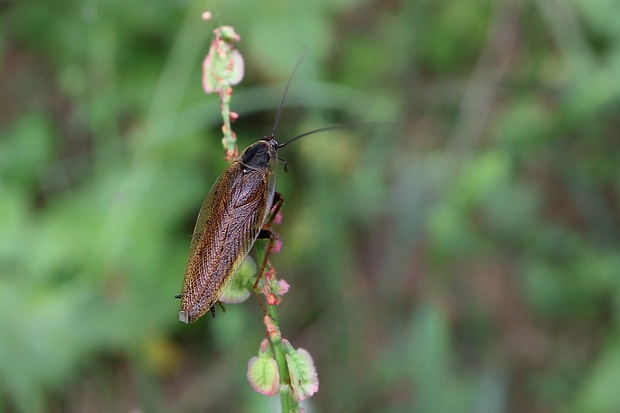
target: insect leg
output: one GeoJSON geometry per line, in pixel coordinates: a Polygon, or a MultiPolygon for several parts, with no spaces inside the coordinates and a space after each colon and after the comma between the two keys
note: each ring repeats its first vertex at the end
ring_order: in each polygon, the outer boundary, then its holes
{"type": "Polygon", "coordinates": [[[270,215],[260,232],[258,237],[264,239],[268,238],[269,240],[267,247],[265,250],[265,255],[259,271],[258,271],[256,280],[253,288],[256,289],[264,271],[269,261],[269,257],[273,248],[276,239],[273,232],[269,229],[272,223],[283,204],[284,200],[283,196],[279,193],[276,192],[274,195],[273,207],[270,215]]]}
{"type": "Polygon", "coordinates": [[[270,239],[274,236],[272,232],[273,231],[271,231],[267,229],[261,229],[257,238],[258,239],[270,239]]]}
{"type": "MultiPolygon", "coordinates": [[[[215,318],[216,311],[215,307],[215,303],[211,305],[211,306],[209,309],[211,313],[213,318],[215,318]]],[[[226,311],[224,306],[221,301],[218,300],[216,303],[218,304],[222,311],[223,312],[225,312],[226,311]]]]}
{"type": "Polygon", "coordinates": [[[226,311],[226,309],[220,300],[217,300],[215,303],[211,304],[211,307],[209,307],[209,311],[211,311],[211,315],[215,318],[215,304],[216,302],[218,306],[219,305],[222,310],[223,313],[227,312],[226,311]]]}
{"type": "Polygon", "coordinates": [[[264,256],[262,264],[256,278],[253,288],[256,289],[260,280],[269,261],[269,257],[273,248],[273,246],[275,242],[275,237],[274,237],[272,232],[268,232],[271,234],[266,250],[265,248],[265,256],[264,256]]]}
{"type": "Polygon", "coordinates": [[[277,214],[283,205],[284,199],[283,195],[275,191],[274,195],[274,199],[272,205],[273,205],[272,210],[272,212],[269,218],[264,226],[265,228],[269,228],[271,225],[277,214]]]}

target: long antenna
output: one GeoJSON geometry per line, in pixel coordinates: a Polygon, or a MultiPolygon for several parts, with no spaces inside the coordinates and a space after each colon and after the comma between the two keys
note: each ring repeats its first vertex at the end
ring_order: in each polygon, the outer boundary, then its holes
{"type": "Polygon", "coordinates": [[[295,66],[286,86],[279,106],[277,111],[273,129],[270,137],[275,138],[276,133],[279,122],[280,117],[282,110],[287,94],[290,85],[307,52],[307,48],[304,48],[303,52],[295,66]]]}
{"type": "Polygon", "coordinates": [[[309,135],[317,133],[337,129],[345,129],[362,127],[373,126],[377,126],[394,125],[399,123],[391,122],[363,122],[361,123],[350,123],[338,124],[325,127],[306,132],[291,139],[281,144],[278,144],[278,148],[283,147],[296,140],[309,135]]]}

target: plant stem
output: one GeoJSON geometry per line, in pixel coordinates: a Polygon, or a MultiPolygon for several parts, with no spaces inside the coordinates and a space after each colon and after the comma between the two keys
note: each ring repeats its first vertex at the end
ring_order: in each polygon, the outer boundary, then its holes
{"type": "Polygon", "coordinates": [[[295,411],[294,409],[298,408],[296,401],[291,397],[290,380],[287,362],[282,345],[281,336],[277,320],[277,312],[275,306],[268,305],[268,315],[271,319],[275,328],[277,329],[277,334],[269,334],[269,338],[275,359],[277,363],[280,377],[280,397],[282,412],[287,412],[295,411]]]}
{"type": "Polygon", "coordinates": [[[236,137],[232,131],[231,122],[231,118],[230,103],[232,95],[232,87],[227,86],[219,92],[221,105],[221,111],[224,123],[222,130],[224,137],[222,140],[222,143],[227,153],[230,151],[236,151],[236,137]]]}
{"type": "MultiPolygon", "coordinates": [[[[299,407],[298,402],[291,396],[290,377],[287,362],[282,344],[282,337],[278,319],[277,305],[271,305],[267,304],[267,314],[264,319],[267,330],[269,340],[278,368],[280,379],[280,392],[281,409],[282,413],[286,413],[298,411],[299,407]]],[[[263,243],[256,243],[257,257],[259,263],[263,260],[265,252],[263,243]]],[[[263,277],[263,281],[266,281],[263,277]]],[[[263,274],[258,275],[263,276],[263,274]]]]}

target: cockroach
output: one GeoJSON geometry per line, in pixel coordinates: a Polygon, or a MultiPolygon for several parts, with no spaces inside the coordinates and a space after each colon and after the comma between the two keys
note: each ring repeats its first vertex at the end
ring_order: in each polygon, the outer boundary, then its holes
{"type": "Polygon", "coordinates": [[[267,247],[262,267],[257,276],[260,277],[267,261],[273,237],[268,228],[283,202],[282,196],[275,191],[276,182],[273,170],[279,159],[277,153],[279,149],[300,138],[314,133],[349,126],[347,125],[334,125],[307,132],[282,143],[275,141],[279,119],[289,86],[302,60],[299,60],[286,86],[277,113],[272,133],[249,146],[226,168],[213,185],[201,207],[193,233],[183,284],[181,298],[180,321],[187,323],[194,322],[209,310],[215,317],[215,305],[259,237],[271,238],[271,244],[267,247]]]}

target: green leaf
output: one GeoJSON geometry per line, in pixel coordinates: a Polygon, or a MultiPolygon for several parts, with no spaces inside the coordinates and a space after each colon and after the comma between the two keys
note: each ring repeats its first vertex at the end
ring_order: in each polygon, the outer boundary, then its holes
{"type": "Polygon", "coordinates": [[[306,349],[299,348],[295,352],[285,354],[286,359],[291,381],[291,385],[293,397],[298,401],[300,401],[310,397],[318,391],[319,385],[318,377],[312,357],[306,349]]]}
{"type": "Polygon", "coordinates": [[[272,396],[277,394],[279,390],[280,378],[277,363],[273,358],[265,357],[258,357],[256,356],[251,358],[248,363],[247,378],[253,390],[263,395],[272,396]]]}
{"type": "Polygon", "coordinates": [[[243,302],[250,296],[255,277],[257,271],[257,267],[252,258],[249,255],[245,260],[220,298],[221,302],[229,304],[237,304],[243,302]]]}

